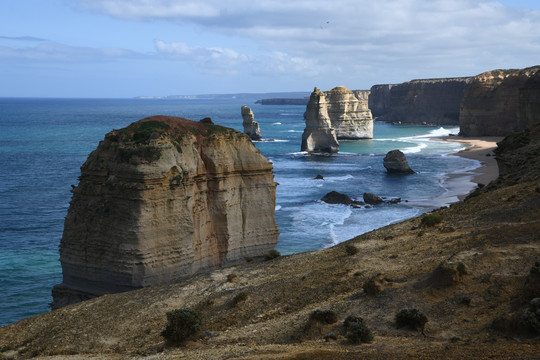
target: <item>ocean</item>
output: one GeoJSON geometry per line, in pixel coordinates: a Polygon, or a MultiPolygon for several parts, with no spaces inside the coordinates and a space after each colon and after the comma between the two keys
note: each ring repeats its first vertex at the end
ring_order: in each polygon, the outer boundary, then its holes
{"type": "Polygon", "coordinates": [[[340,153],[333,155],[310,155],[300,152],[301,137],[305,124],[303,117],[305,106],[267,106],[254,104],[257,98],[238,99],[57,99],[0,98],[0,288],[4,298],[0,303],[0,326],[48,311],[52,287],[62,279],[58,248],[71,195],[71,185],[77,185],[81,165],[108,131],[124,127],[137,120],[154,115],[170,115],[196,120],[209,116],[217,124],[242,130],[241,105],[250,105],[262,130],[263,140],[254,144],[273,164],[277,188],[276,219],[280,232],[279,242],[276,248],[283,255],[325,248],[377,228],[412,217],[457,200],[448,183],[457,174],[463,177],[461,192],[473,190],[470,171],[478,167],[479,162],[450,155],[464,148],[462,144],[431,140],[431,138],[458,132],[458,128],[396,125],[375,122],[373,140],[340,141],[340,153]],[[365,191],[390,199],[398,196],[403,202],[356,209],[343,205],[332,205],[321,202],[320,197],[333,190],[347,194],[354,199],[361,199],[365,191]],[[389,176],[382,165],[385,154],[392,149],[400,149],[406,154],[410,165],[416,174],[405,176],[389,176]],[[315,175],[322,175],[324,180],[315,180],[315,175]]]}

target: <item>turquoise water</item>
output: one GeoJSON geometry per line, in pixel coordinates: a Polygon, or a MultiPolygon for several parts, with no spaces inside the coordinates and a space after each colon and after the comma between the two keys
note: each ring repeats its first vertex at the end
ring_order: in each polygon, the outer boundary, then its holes
{"type": "Polygon", "coordinates": [[[138,99],[13,99],[0,99],[0,287],[4,298],[0,305],[0,326],[47,311],[52,286],[61,282],[58,247],[69,202],[71,185],[76,185],[80,167],[107,132],[148,116],[162,114],[198,120],[208,116],[216,123],[242,130],[241,105],[251,106],[266,141],[254,143],[274,164],[275,180],[280,184],[277,188],[276,221],[281,232],[277,249],[283,254],[287,254],[324,248],[379,227],[417,215],[430,208],[411,204],[425,204],[445,194],[445,177],[448,173],[465,171],[478,166],[476,162],[447,155],[461,148],[460,144],[430,141],[427,137],[457,132],[456,128],[397,126],[376,122],[374,140],[340,142],[340,154],[329,156],[310,156],[300,152],[301,135],[304,127],[303,106],[264,106],[251,103],[234,101],[138,99]],[[319,202],[322,196],[332,190],[343,192],[354,198],[361,199],[364,192],[372,192],[381,196],[403,198],[402,203],[357,209],[319,202]],[[410,166],[418,173],[410,176],[388,176],[382,164],[383,156],[391,149],[402,149],[407,155],[410,166]],[[323,175],[325,180],[313,180],[317,174],[323,175]]]}

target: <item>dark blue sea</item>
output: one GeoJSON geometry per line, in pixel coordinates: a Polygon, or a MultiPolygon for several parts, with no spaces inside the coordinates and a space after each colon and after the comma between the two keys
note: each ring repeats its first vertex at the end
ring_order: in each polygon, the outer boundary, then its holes
{"type": "Polygon", "coordinates": [[[120,128],[145,117],[155,115],[170,115],[196,120],[211,116],[214,123],[242,130],[241,105],[251,106],[266,141],[254,143],[273,163],[277,190],[276,219],[280,232],[277,248],[283,255],[324,248],[385,225],[405,219],[456,200],[456,188],[448,180],[463,177],[457,192],[469,192],[475,185],[467,181],[471,177],[469,171],[479,166],[477,162],[450,155],[461,149],[463,145],[449,142],[434,141],[429,138],[458,132],[457,128],[398,126],[376,121],[373,140],[343,141],[340,145],[340,153],[330,156],[311,156],[300,152],[301,137],[305,124],[303,118],[304,106],[266,106],[253,104],[257,98],[240,100],[154,99],[34,99],[0,98],[0,289],[3,297],[0,303],[0,327],[30,316],[48,311],[53,285],[62,282],[58,248],[71,195],[71,185],[77,184],[81,166],[107,132],[120,128]],[[354,209],[343,205],[329,205],[318,200],[332,189],[361,200],[364,191],[388,198],[400,197],[403,202],[393,205],[385,204],[369,208],[354,209]],[[385,153],[393,149],[400,149],[406,153],[411,167],[418,173],[408,176],[388,176],[382,164],[385,153]],[[325,180],[313,180],[319,173],[325,180]]]}

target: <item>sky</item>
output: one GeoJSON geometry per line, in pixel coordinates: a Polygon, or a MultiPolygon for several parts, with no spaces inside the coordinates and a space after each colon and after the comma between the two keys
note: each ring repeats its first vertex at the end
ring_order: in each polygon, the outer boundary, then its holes
{"type": "Polygon", "coordinates": [[[526,67],[540,64],[540,0],[228,0],[0,0],[0,97],[29,97],[126,98],[138,96],[152,96],[293,91],[311,92],[315,85],[325,91],[337,86],[345,86],[351,89],[368,89],[374,84],[398,83],[414,79],[477,75],[488,70],[526,67]]]}

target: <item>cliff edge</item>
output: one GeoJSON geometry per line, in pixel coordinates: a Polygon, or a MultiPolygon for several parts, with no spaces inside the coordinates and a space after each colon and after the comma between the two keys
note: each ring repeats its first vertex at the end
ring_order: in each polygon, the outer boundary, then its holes
{"type": "Polygon", "coordinates": [[[214,125],[209,118],[196,122],[184,119],[164,116],[155,116],[138,121],[123,129],[110,131],[81,168],[80,183],[72,190],[73,195],[65,222],[60,248],[63,282],[53,288],[53,309],[62,306],[104,294],[131,290],[152,284],[164,283],[186,278],[197,272],[242,262],[263,255],[276,245],[279,236],[274,217],[276,183],[273,182],[272,165],[252,144],[249,137],[235,130],[214,125]]]}
{"type": "MultiPolygon", "coordinates": [[[[474,77],[461,102],[459,123],[461,136],[506,136],[516,131],[520,131],[534,124],[523,119],[528,109],[520,106],[520,101],[526,102],[531,95],[525,90],[520,96],[521,88],[528,88],[535,95],[534,82],[527,84],[529,79],[540,70],[540,65],[523,69],[496,70],[485,72],[474,77]],[[521,115],[520,110],[526,112],[521,115]]],[[[537,120],[539,115],[536,113],[537,120]]]]}
{"type": "Polygon", "coordinates": [[[467,88],[471,82],[472,77],[425,79],[413,80],[399,84],[385,85],[374,85],[369,96],[369,107],[373,115],[381,120],[393,123],[427,125],[457,125],[459,121],[460,104],[467,88]]]}

